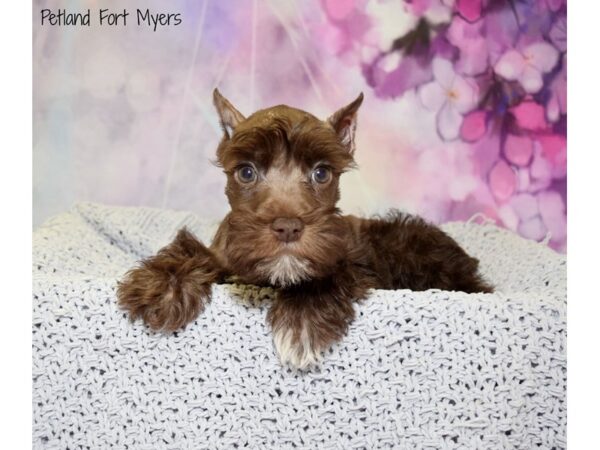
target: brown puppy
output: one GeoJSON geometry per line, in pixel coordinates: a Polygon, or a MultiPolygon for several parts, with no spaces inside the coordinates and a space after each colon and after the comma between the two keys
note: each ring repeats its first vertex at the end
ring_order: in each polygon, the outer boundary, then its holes
{"type": "Polygon", "coordinates": [[[181,230],[172,243],[128,272],[118,287],[119,304],[134,318],[141,317],[152,329],[174,331],[194,320],[210,299],[211,285],[232,276],[243,283],[274,286],[278,293],[267,315],[281,361],[301,369],[318,362],[323,350],[344,336],[354,316],[354,302],[365,298],[371,288],[424,290],[432,288],[470,292],[491,292],[492,288],[477,273],[478,261],[469,256],[448,234],[416,217],[392,211],[385,219],[364,219],[341,215],[335,204],[339,201],[339,177],[354,166],[355,134],[357,111],[363,100],[362,95],[324,121],[304,111],[281,105],[259,111],[246,118],[215,90],[214,99],[224,133],[217,151],[218,162],[227,176],[226,194],[232,210],[222,222],[211,246],[207,248],[186,230],[181,230]]]}

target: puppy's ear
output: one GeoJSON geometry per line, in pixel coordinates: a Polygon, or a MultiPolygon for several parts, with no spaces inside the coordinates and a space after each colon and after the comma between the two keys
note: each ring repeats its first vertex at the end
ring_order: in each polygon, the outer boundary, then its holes
{"type": "Polygon", "coordinates": [[[215,88],[213,92],[213,102],[218,113],[219,114],[221,126],[227,139],[231,137],[236,126],[246,118],[215,88]]]}
{"type": "Polygon", "coordinates": [[[363,101],[363,94],[362,91],[355,100],[346,106],[340,109],[327,119],[328,123],[331,125],[338,135],[342,143],[350,153],[353,153],[355,149],[355,132],[357,121],[357,112],[363,101]]]}

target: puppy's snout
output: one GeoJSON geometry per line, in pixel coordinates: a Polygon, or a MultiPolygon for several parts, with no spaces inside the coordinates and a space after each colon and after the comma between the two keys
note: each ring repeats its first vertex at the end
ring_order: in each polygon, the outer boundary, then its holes
{"type": "Polygon", "coordinates": [[[283,242],[290,242],[297,241],[301,236],[304,228],[304,224],[300,219],[296,218],[277,218],[271,223],[271,228],[277,239],[283,242]]]}

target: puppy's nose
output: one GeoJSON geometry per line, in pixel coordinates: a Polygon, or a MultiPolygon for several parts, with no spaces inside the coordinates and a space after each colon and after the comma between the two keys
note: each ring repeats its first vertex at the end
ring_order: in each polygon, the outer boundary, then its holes
{"type": "Polygon", "coordinates": [[[298,240],[300,237],[304,228],[304,224],[300,219],[296,218],[277,218],[271,223],[271,228],[278,240],[285,242],[292,242],[298,240]]]}

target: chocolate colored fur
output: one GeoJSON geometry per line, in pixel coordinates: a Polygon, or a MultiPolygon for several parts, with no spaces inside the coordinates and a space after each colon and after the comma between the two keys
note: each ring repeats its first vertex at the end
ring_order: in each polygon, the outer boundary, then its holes
{"type": "Polygon", "coordinates": [[[448,235],[417,217],[395,212],[382,219],[364,219],[342,215],[336,206],[339,196],[339,177],[354,166],[354,135],[357,111],[363,99],[362,95],[323,122],[307,112],[281,105],[259,111],[246,118],[215,90],[214,99],[224,133],[217,151],[218,162],[227,176],[226,194],[232,209],[222,222],[211,246],[207,248],[186,230],[181,230],[173,242],[126,274],[118,288],[119,303],[133,319],[141,317],[152,329],[174,331],[194,320],[210,299],[211,285],[232,276],[240,282],[275,287],[278,293],[267,315],[281,361],[302,369],[318,362],[322,352],[345,335],[354,315],[354,302],[365,298],[371,288],[427,290],[432,288],[470,292],[491,292],[492,288],[477,273],[478,261],[470,256],[448,235]]]}

